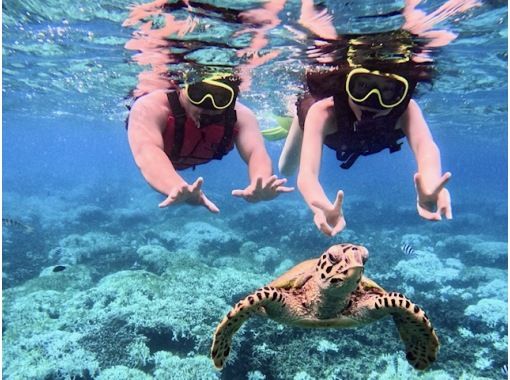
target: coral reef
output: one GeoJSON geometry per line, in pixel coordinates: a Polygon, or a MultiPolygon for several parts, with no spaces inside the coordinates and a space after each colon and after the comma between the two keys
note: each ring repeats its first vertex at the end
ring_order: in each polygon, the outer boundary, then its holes
{"type": "Polygon", "coordinates": [[[465,315],[483,323],[488,327],[493,328],[500,326],[508,325],[508,309],[507,302],[497,299],[482,299],[474,305],[468,306],[465,310],[465,315]]]}
{"type": "Polygon", "coordinates": [[[61,263],[68,264],[75,264],[85,262],[94,259],[103,254],[107,254],[116,251],[121,244],[119,239],[109,233],[95,232],[91,232],[83,235],[72,234],[60,240],[58,247],[50,251],[49,258],[61,263]]]}
{"type": "MultiPolygon", "coordinates": [[[[10,379],[118,379],[316,379],[464,379],[493,379],[507,360],[507,271],[500,258],[504,244],[494,236],[455,234],[432,226],[423,228],[423,234],[416,234],[413,223],[405,223],[409,210],[402,211],[400,224],[393,228],[345,230],[335,241],[352,241],[369,247],[370,255],[365,274],[385,288],[402,292],[426,309],[442,343],[437,363],[428,371],[420,374],[407,364],[398,333],[390,318],[360,329],[314,330],[285,327],[271,321],[254,318],[241,329],[234,340],[230,359],[222,373],[214,371],[208,357],[212,332],[233,303],[301,261],[315,256],[332,243],[317,232],[299,203],[283,202],[272,207],[263,206],[237,210],[227,221],[208,217],[190,222],[198,211],[172,210],[164,217],[121,205],[108,216],[91,207],[81,207],[79,229],[64,223],[49,223],[57,216],[47,215],[41,226],[51,231],[43,242],[12,234],[13,245],[31,248],[21,262],[32,268],[30,273],[9,257],[4,265],[6,276],[16,273],[26,276],[23,281],[3,291],[4,379],[10,379]],[[407,256],[399,249],[403,243],[411,245],[415,254],[407,256]],[[103,231],[94,227],[102,218],[103,231]],[[138,220],[151,220],[150,227],[138,220]]],[[[58,199],[63,210],[66,198],[58,199]]]]}

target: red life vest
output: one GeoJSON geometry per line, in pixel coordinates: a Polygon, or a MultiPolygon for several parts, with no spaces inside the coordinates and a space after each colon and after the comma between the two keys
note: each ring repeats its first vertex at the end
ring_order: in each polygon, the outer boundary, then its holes
{"type": "Polygon", "coordinates": [[[182,170],[199,165],[204,164],[214,159],[220,159],[233,149],[235,138],[238,132],[235,117],[235,110],[230,110],[230,119],[226,115],[224,124],[213,124],[198,128],[194,121],[190,118],[186,116],[180,104],[175,104],[178,99],[177,94],[174,92],[168,94],[170,105],[173,113],[168,116],[166,129],[163,134],[164,146],[164,150],[176,170],[182,170]],[[228,128],[232,129],[231,133],[228,133],[228,128]]]}

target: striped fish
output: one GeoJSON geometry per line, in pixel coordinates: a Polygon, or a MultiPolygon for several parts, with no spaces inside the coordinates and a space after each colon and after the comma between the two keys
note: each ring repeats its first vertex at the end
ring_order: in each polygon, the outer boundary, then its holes
{"type": "Polygon", "coordinates": [[[25,233],[30,233],[34,230],[33,229],[32,227],[25,224],[16,220],[9,218],[2,218],[2,226],[7,227],[11,227],[19,229],[23,229],[25,233]]]}
{"type": "Polygon", "coordinates": [[[403,243],[400,248],[401,248],[401,251],[407,256],[412,256],[416,255],[416,252],[414,248],[410,245],[406,243],[403,243]]]}

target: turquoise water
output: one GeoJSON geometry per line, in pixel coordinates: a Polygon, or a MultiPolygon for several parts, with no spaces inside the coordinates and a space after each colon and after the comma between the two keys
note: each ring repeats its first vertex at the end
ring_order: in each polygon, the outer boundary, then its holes
{"type": "MultiPolygon", "coordinates": [[[[205,191],[221,210],[219,215],[184,206],[159,210],[156,205],[163,199],[146,185],[135,166],[128,147],[124,123],[128,93],[137,85],[137,75],[147,69],[132,61],[133,52],[123,48],[136,29],[120,26],[129,15],[128,3],[112,1],[86,2],[3,3],[3,217],[23,224],[4,224],[2,238],[3,282],[3,376],[7,379],[440,379],[502,379],[508,351],[507,308],[507,2],[492,1],[438,25],[459,34],[457,39],[433,54],[439,75],[432,86],[421,86],[417,98],[442,154],[443,169],[454,173],[448,188],[452,196],[454,220],[431,223],[420,219],[415,210],[414,161],[407,143],[397,155],[384,153],[360,159],[350,171],[341,171],[332,151],[324,151],[321,179],[330,200],[339,188],[344,189],[347,229],[333,239],[322,236],[315,228],[311,215],[297,191],[267,203],[251,204],[230,196],[231,189],[246,187],[248,176],[238,152],[182,175],[189,181],[203,175],[205,191]],[[357,329],[319,330],[286,327],[261,318],[253,318],[235,336],[230,360],[222,372],[215,371],[208,357],[214,329],[234,303],[303,260],[319,256],[328,246],[342,242],[364,244],[371,253],[364,272],[386,290],[404,293],[427,312],[442,344],[437,360],[427,372],[416,371],[406,362],[403,347],[391,318],[357,329]],[[411,245],[417,254],[407,257],[400,249],[403,242],[411,245]],[[66,269],[54,272],[56,264],[66,269]]],[[[273,115],[286,114],[288,100],[302,89],[301,77],[306,40],[298,40],[288,27],[304,32],[296,22],[300,4],[290,1],[279,15],[281,23],[266,33],[269,43],[261,52],[281,49],[280,55],[252,70],[252,86],[239,99],[254,110],[262,129],[276,126],[273,115]]],[[[366,2],[326,3],[339,33],[389,30],[401,24],[400,1],[366,2]],[[359,15],[385,15],[372,19],[359,15]]],[[[203,23],[216,25],[213,33],[197,29],[203,50],[213,45],[212,39],[241,26],[203,16],[203,23]]],[[[262,6],[259,2],[210,3],[243,10],[262,6]]],[[[265,142],[275,169],[282,142],[265,142]]],[[[242,35],[231,39],[229,49],[243,46],[250,40],[242,35]]],[[[419,6],[430,13],[443,2],[428,0],[419,6]]],[[[204,60],[206,51],[194,54],[204,60]]]]}

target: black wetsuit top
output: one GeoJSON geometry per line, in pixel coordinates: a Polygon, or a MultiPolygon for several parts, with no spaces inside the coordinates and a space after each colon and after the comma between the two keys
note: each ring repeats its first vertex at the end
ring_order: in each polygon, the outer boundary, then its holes
{"type": "Polygon", "coordinates": [[[343,163],[340,166],[344,169],[350,168],[359,157],[377,153],[387,148],[392,153],[399,151],[403,143],[399,141],[406,136],[401,128],[396,128],[397,122],[407,108],[410,98],[406,99],[399,105],[394,108],[386,115],[374,118],[368,112],[362,112],[362,119],[358,120],[348,103],[347,94],[334,95],[334,109],[337,122],[337,131],[325,137],[325,145],[336,151],[337,159],[343,163]]]}

